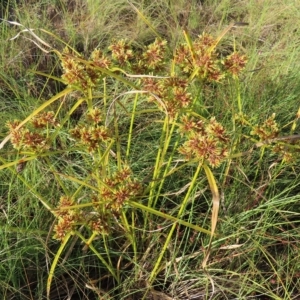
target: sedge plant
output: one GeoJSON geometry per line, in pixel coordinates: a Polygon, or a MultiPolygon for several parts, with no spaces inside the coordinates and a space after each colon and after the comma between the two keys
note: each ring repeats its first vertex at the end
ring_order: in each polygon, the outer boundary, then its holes
{"type": "MultiPolygon", "coordinates": [[[[49,299],[52,280],[63,253],[76,236],[83,244],[83,251],[90,251],[98,258],[114,282],[121,283],[122,273],[112,257],[110,238],[121,232],[133,265],[139,265],[140,254],[147,243],[147,231],[153,230],[149,215],[154,215],[170,224],[164,230],[165,238],[159,254],[149,267],[146,282],[149,292],[160,272],[165,269],[164,258],[173,238],[177,226],[185,226],[210,237],[202,254],[202,267],[205,271],[210,257],[213,239],[218,235],[216,231],[220,201],[219,183],[213,171],[225,163],[224,182],[230,170],[232,160],[245,155],[236,151],[240,139],[234,139],[198,96],[200,90],[230,79],[238,88],[240,72],[244,69],[247,57],[235,50],[224,58],[216,49],[233,24],[215,38],[205,32],[193,40],[187,31],[183,31],[183,42],[174,49],[169,49],[166,41],[158,37],[150,44],[142,49],[136,49],[125,40],[112,41],[108,49],[95,49],[87,59],[66,44],[63,52],[53,48],[29,28],[23,29],[43,51],[54,53],[61,64],[62,72],[61,78],[39,72],[35,73],[62,82],[66,87],[35,110],[25,120],[13,120],[7,123],[9,134],[1,144],[1,148],[9,141],[15,150],[16,159],[9,161],[3,158],[1,169],[15,167],[18,175],[31,192],[55,218],[56,222],[53,231],[53,238],[61,243],[52,261],[47,282],[47,295],[49,299]],[[143,119],[150,120],[160,134],[151,153],[148,180],[144,180],[142,173],[136,166],[135,125],[143,119]],[[198,182],[204,178],[208,185],[212,196],[211,222],[204,227],[185,220],[184,216],[186,208],[198,187],[198,182]],[[46,199],[22,175],[23,168],[30,167],[30,161],[39,161],[52,175],[56,185],[61,192],[59,199],[46,199]],[[177,180],[182,169],[190,168],[192,172],[182,196],[172,212],[165,212],[161,204],[168,186],[168,179],[177,180]],[[66,173],[66,167],[59,165],[61,155],[69,156],[71,164],[81,161],[81,169],[66,173]],[[78,121],[72,120],[72,116],[79,108],[82,114],[78,121]],[[99,240],[105,252],[99,251],[99,240]]],[[[283,162],[289,162],[299,147],[290,142],[298,138],[292,133],[290,137],[279,137],[280,131],[273,114],[262,124],[253,124],[243,111],[243,104],[237,87],[237,95],[232,114],[233,126],[242,128],[240,134],[253,145],[249,152],[259,149],[261,160],[268,149],[280,154],[283,162]]],[[[294,132],[299,112],[289,125],[294,132]]],[[[147,154],[145,149],[140,149],[140,157],[147,154]]]]}

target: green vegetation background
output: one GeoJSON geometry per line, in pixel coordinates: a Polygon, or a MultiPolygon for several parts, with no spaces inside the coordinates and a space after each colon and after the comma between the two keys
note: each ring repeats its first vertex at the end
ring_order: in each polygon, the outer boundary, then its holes
{"type": "MultiPolygon", "coordinates": [[[[17,22],[33,30],[41,38],[61,53],[65,46],[63,41],[87,59],[94,48],[105,49],[115,40],[125,39],[136,49],[142,49],[155,41],[156,34],[167,40],[169,49],[173,50],[185,40],[183,32],[184,27],[193,41],[204,32],[218,38],[230,24],[235,24],[218,43],[218,55],[224,57],[236,50],[247,56],[247,64],[238,81],[224,80],[220,84],[208,83],[193,86],[199,98],[199,111],[206,118],[213,115],[226,128],[232,139],[229,143],[230,159],[212,170],[219,189],[221,203],[216,234],[209,248],[209,235],[178,223],[174,233],[169,235],[172,223],[163,217],[133,209],[135,229],[133,247],[129,242],[122,222],[113,224],[111,235],[94,238],[93,244],[107,265],[93,251],[87,250],[79,237],[74,234],[59,256],[52,280],[49,299],[252,299],[300,299],[300,235],[298,226],[300,219],[299,190],[299,142],[300,50],[299,37],[300,3],[291,0],[279,1],[233,1],[159,0],[151,1],[95,0],[9,1],[1,7],[2,19],[17,22]],[[274,114],[278,127],[278,138],[293,136],[291,143],[283,146],[293,150],[291,159],[285,161],[267,146],[262,145],[250,134],[256,124],[262,124],[274,114]],[[163,249],[164,254],[157,273],[152,271],[163,249]],[[239,115],[240,124],[236,117],[239,97],[243,116],[239,115]],[[206,267],[202,268],[205,255],[209,251],[210,255],[206,267]],[[172,238],[165,248],[167,238],[172,238]]],[[[60,133],[58,145],[59,157],[45,156],[30,160],[20,174],[15,166],[21,167],[22,155],[8,143],[1,149],[0,188],[0,299],[47,299],[47,286],[51,265],[61,246],[61,242],[53,239],[56,219],[32,191],[35,191],[55,207],[61,196],[63,186],[67,189],[77,189],[81,182],[72,181],[71,175],[82,179],[89,175],[87,164],[92,164],[80,148],[73,152],[65,147],[71,140],[66,129],[60,133]],[[61,185],[54,173],[59,171],[64,174],[61,185]]],[[[3,141],[8,134],[7,121],[23,120],[44,103],[65,89],[64,83],[54,79],[62,75],[61,64],[56,54],[43,52],[26,32],[11,41],[22,29],[14,23],[1,22],[0,71],[0,136],[3,141]]],[[[131,154],[132,167],[145,186],[151,181],[157,151],[162,132],[159,110],[135,117],[131,154]]],[[[208,177],[202,171],[187,202],[182,219],[210,231],[212,215],[212,196],[208,177]]],[[[176,216],[195,171],[194,165],[187,165],[165,181],[156,208],[160,212],[176,216]]],[[[72,91],[65,102],[54,103],[52,109],[59,111],[58,121],[62,122],[71,109],[70,99],[78,99],[78,92],[72,91]]],[[[126,91],[120,83],[108,80],[108,99],[114,99],[126,91]]],[[[86,107],[82,106],[71,115],[65,124],[68,129],[81,120],[86,107]]],[[[128,132],[130,123],[121,109],[119,119],[120,140],[128,132]]],[[[124,105],[131,109],[133,96],[123,94],[124,105]]],[[[100,106],[104,99],[98,96],[96,104],[100,106]]],[[[141,107],[146,110],[148,106],[146,100],[141,107]]],[[[80,198],[87,197],[84,189],[80,198]]],[[[80,233],[87,234],[85,227],[80,233]]]]}

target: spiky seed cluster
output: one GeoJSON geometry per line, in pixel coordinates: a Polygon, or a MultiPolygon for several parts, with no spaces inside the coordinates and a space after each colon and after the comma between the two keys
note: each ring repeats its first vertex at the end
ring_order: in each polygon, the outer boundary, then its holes
{"type": "Polygon", "coordinates": [[[279,129],[277,123],[275,119],[275,114],[273,114],[261,125],[255,125],[252,131],[251,130],[251,135],[257,135],[262,143],[273,152],[279,155],[281,160],[288,163],[294,162],[296,158],[299,151],[299,139],[293,139],[289,139],[289,137],[284,138],[278,137],[279,133],[279,129]]]}
{"type": "Polygon", "coordinates": [[[11,135],[11,142],[14,148],[20,150],[24,150],[36,152],[40,152],[49,149],[50,145],[47,136],[47,130],[51,128],[59,126],[59,124],[56,120],[53,112],[43,112],[32,119],[29,123],[18,129],[17,128],[20,124],[20,120],[16,120],[12,122],[8,122],[7,126],[11,135]]]}
{"type": "Polygon", "coordinates": [[[176,49],[176,50],[174,58],[177,65],[181,68],[184,73],[191,73],[193,69],[193,60],[192,55],[189,48],[187,44],[180,44],[176,49]]]}
{"type": "Polygon", "coordinates": [[[136,180],[132,178],[132,172],[128,166],[124,166],[123,168],[104,180],[105,186],[102,187],[100,193],[100,197],[104,203],[105,210],[108,210],[115,213],[118,213],[125,203],[129,200],[134,198],[139,195],[140,195],[142,187],[140,183],[136,180]]]}
{"type": "Polygon", "coordinates": [[[111,50],[112,54],[112,58],[117,61],[120,65],[120,66],[124,66],[127,63],[131,61],[134,55],[133,54],[133,50],[132,50],[130,45],[124,40],[122,39],[123,40],[115,41],[109,46],[109,50],[111,50]]]}
{"type": "Polygon", "coordinates": [[[96,125],[102,122],[102,113],[100,109],[96,107],[92,109],[87,113],[87,121],[91,123],[96,125]]]}
{"type": "Polygon", "coordinates": [[[94,219],[89,222],[89,226],[91,230],[99,234],[101,234],[108,235],[110,231],[109,221],[108,220],[107,215],[102,215],[97,218],[94,219]]]}
{"type": "Polygon", "coordinates": [[[252,135],[256,135],[259,137],[260,141],[266,141],[270,139],[273,139],[277,137],[279,132],[278,126],[275,120],[275,114],[274,114],[268,118],[263,124],[259,125],[258,124],[254,126],[254,127],[250,134],[252,135]]]}
{"type": "Polygon", "coordinates": [[[108,49],[111,50],[113,60],[114,60],[122,67],[127,66],[135,73],[139,74],[150,73],[148,72],[163,70],[165,65],[165,61],[166,47],[167,41],[163,40],[156,39],[154,42],[147,46],[144,52],[136,51],[134,53],[130,45],[124,40],[116,41],[111,44],[108,49]]]}
{"type": "MultiPolygon", "coordinates": [[[[182,44],[176,49],[175,56],[175,61],[177,65],[181,68],[183,72],[189,75],[196,71],[198,77],[202,80],[206,79],[209,81],[213,81],[218,82],[225,77],[225,73],[222,67],[222,61],[217,55],[216,50],[216,46],[218,41],[208,34],[204,33],[195,40],[193,44],[193,49],[190,49],[187,44],[182,44]]],[[[246,57],[237,53],[234,53],[226,58],[224,64],[225,68],[230,73],[236,75],[244,68],[246,61],[246,57]]]]}
{"type": "Polygon", "coordinates": [[[74,200],[70,197],[64,195],[64,196],[61,197],[55,213],[58,219],[58,223],[55,225],[54,229],[55,235],[54,233],[54,238],[58,240],[63,241],[63,240],[67,233],[71,232],[76,226],[77,223],[82,221],[80,215],[80,213],[72,208],[74,204],[74,200]]]}
{"type": "Polygon", "coordinates": [[[33,118],[31,122],[33,124],[34,128],[47,128],[49,125],[55,127],[59,126],[59,124],[56,119],[53,111],[48,111],[50,112],[43,112],[33,118]]]}
{"type": "Polygon", "coordinates": [[[211,81],[220,81],[224,76],[221,71],[219,67],[219,61],[217,58],[214,47],[212,47],[216,42],[213,37],[207,34],[203,34],[196,39],[193,44],[193,49],[190,49],[187,44],[183,44],[179,46],[176,50],[175,57],[175,61],[180,67],[183,71],[189,75],[197,69],[197,73],[200,79],[207,79],[211,81]]]}
{"type": "Polygon", "coordinates": [[[119,216],[121,210],[126,202],[127,201],[135,198],[140,195],[142,190],[142,186],[137,180],[133,179],[131,169],[127,166],[123,166],[123,168],[109,176],[103,180],[104,183],[100,190],[99,194],[93,194],[91,197],[95,214],[95,216],[89,221],[88,225],[90,229],[99,234],[108,234],[111,230],[111,221],[119,216]]]}
{"type": "Polygon", "coordinates": [[[88,126],[80,125],[82,126],[77,126],[74,129],[70,130],[71,135],[78,140],[81,144],[85,146],[89,152],[93,152],[97,149],[98,149],[102,141],[103,142],[107,142],[110,138],[106,128],[103,126],[88,126]]]}
{"type": "Polygon", "coordinates": [[[154,43],[148,45],[146,50],[143,54],[142,57],[143,63],[147,66],[148,70],[162,70],[165,64],[166,44],[168,43],[164,40],[162,40],[156,39],[154,43]]]}
{"type": "Polygon", "coordinates": [[[61,58],[61,62],[64,74],[62,76],[66,83],[67,84],[75,88],[79,88],[81,91],[85,92],[87,89],[96,87],[102,75],[102,71],[94,67],[108,68],[110,65],[110,61],[100,50],[96,49],[92,52],[90,59],[88,63],[80,56],[76,54],[70,52],[69,48],[65,48],[62,54],[61,58]]]}
{"type": "Polygon", "coordinates": [[[92,62],[94,66],[102,68],[104,68],[108,69],[111,65],[111,61],[101,50],[97,49],[95,49],[91,54],[90,59],[91,57],[91,62],[92,62]]]}
{"type": "Polygon", "coordinates": [[[73,129],[70,130],[70,134],[76,139],[84,146],[86,147],[89,152],[93,152],[100,147],[101,143],[106,143],[110,140],[110,136],[108,130],[105,126],[101,125],[102,117],[102,112],[97,108],[93,108],[86,116],[87,124],[82,124],[78,125],[73,129]]]}
{"type": "Polygon", "coordinates": [[[225,69],[234,76],[236,76],[244,69],[247,62],[247,59],[245,55],[242,55],[236,52],[235,52],[225,58],[224,63],[225,69]]]}
{"type": "Polygon", "coordinates": [[[88,223],[89,228],[93,231],[99,234],[103,234],[108,235],[111,231],[111,225],[110,225],[113,213],[112,211],[106,209],[104,200],[103,200],[99,194],[93,193],[91,196],[91,202],[93,203],[93,207],[94,211],[93,216],[88,223]]]}
{"type": "Polygon", "coordinates": [[[175,77],[162,79],[148,78],[144,78],[142,83],[143,89],[150,92],[149,101],[155,101],[161,106],[162,106],[159,100],[157,102],[155,97],[150,94],[154,94],[156,96],[162,101],[164,106],[160,108],[167,110],[168,114],[172,117],[177,113],[181,111],[183,108],[187,108],[192,102],[191,95],[188,91],[188,81],[181,78],[175,77]]]}
{"type": "Polygon", "coordinates": [[[109,234],[111,228],[110,223],[113,218],[118,216],[125,203],[130,200],[135,198],[141,194],[142,190],[142,185],[137,180],[133,179],[131,169],[127,166],[124,167],[103,180],[104,183],[100,190],[99,194],[94,194],[90,197],[93,204],[94,211],[87,214],[85,211],[74,208],[75,201],[70,197],[65,195],[61,197],[55,212],[58,221],[54,229],[55,233],[54,238],[61,241],[65,238],[66,234],[76,229],[78,225],[84,224],[91,230],[99,234],[109,234]],[[93,216],[87,218],[86,215],[93,216]]]}
{"type": "Polygon", "coordinates": [[[181,124],[179,128],[179,132],[187,138],[187,139],[179,149],[179,152],[185,156],[186,160],[191,160],[195,159],[201,161],[207,162],[211,167],[217,167],[221,164],[223,160],[227,158],[228,154],[228,143],[229,139],[222,125],[215,120],[215,118],[212,118],[208,121],[200,120],[196,120],[188,116],[183,116],[181,119],[181,124]]]}

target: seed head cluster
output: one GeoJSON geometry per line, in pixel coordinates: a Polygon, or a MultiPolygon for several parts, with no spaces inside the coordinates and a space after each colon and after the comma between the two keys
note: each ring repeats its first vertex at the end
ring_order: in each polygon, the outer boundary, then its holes
{"type": "Polygon", "coordinates": [[[251,135],[255,135],[259,137],[260,141],[265,141],[276,138],[277,137],[279,133],[279,129],[277,124],[275,120],[275,114],[274,114],[271,116],[266,120],[265,120],[263,124],[258,125],[258,124],[254,126],[253,130],[251,131],[251,135]]]}
{"type": "Polygon", "coordinates": [[[216,50],[216,46],[218,41],[209,34],[205,33],[201,35],[193,42],[192,47],[185,43],[180,45],[176,50],[174,59],[176,64],[178,65],[183,72],[189,76],[194,73],[197,75],[200,80],[205,80],[213,82],[220,82],[226,75],[226,73],[233,75],[238,75],[244,68],[247,60],[245,56],[235,52],[224,59],[220,58],[216,50]]]}
{"type": "Polygon", "coordinates": [[[168,114],[172,117],[176,114],[182,111],[182,109],[186,108],[192,103],[192,99],[191,94],[188,90],[188,80],[176,77],[171,77],[166,79],[144,78],[142,84],[144,90],[150,92],[148,99],[150,101],[156,101],[161,108],[162,110],[166,109],[168,114]],[[163,101],[161,102],[156,100],[156,96],[163,101]]]}
{"type": "Polygon", "coordinates": [[[275,114],[271,114],[273,115],[265,120],[262,124],[258,124],[254,126],[252,132],[251,130],[251,135],[258,136],[259,138],[259,144],[263,145],[278,155],[282,161],[287,163],[291,163],[295,161],[297,157],[297,153],[299,152],[299,139],[297,138],[294,139],[293,136],[291,138],[287,137],[279,137],[279,128],[277,123],[275,119],[275,114]]]}
{"type": "Polygon", "coordinates": [[[55,231],[54,237],[55,239],[63,241],[63,240],[67,233],[71,232],[76,226],[76,224],[81,222],[82,221],[80,215],[80,213],[76,210],[72,209],[73,204],[74,206],[74,201],[71,197],[64,195],[65,196],[61,196],[59,203],[55,212],[55,214],[57,218],[57,223],[54,228],[54,233],[55,231]]]}
{"type": "Polygon", "coordinates": [[[63,241],[66,234],[76,230],[78,226],[83,224],[92,231],[98,234],[107,234],[110,232],[112,220],[118,217],[122,209],[127,201],[134,199],[140,195],[142,190],[142,185],[137,180],[133,179],[131,170],[128,166],[124,166],[121,170],[117,171],[103,180],[103,186],[100,188],[99,193],[93,193],[90,197],[90,201],[92,204],[92,211],[90,206],[88,210],[80,209],[76,209],[75,200],[65,195],[61,197],[55,212],[57,219],[57,223],[54,229],[55,233],[54,238],[63,241]]]}
{"type": "Polygon", "coordinates": [[[222,125],[215,120],[215,118],[211,118],[209,121],[205,120],[197,120],[188,116],[183,116],[181,119],[181,123],[179,129],[180,134],[184,136],[186,140],[183,144],[179,149],[179,153],[183,154],[186,160],[195,160],[204,162],[208,163],[212,167],[217,167],[221,164],[223,160],[227,158],[228,154],[228,145],[229,139],[222,125]]]}
{"type": "Polygon", "coordinates": [[[12,122],[7,122],[7,126],[11,135],[11,143],[15,149],[20,150],[33,151],[34,153],[38,153],[46,150],[50,148],[48,136],[49,129],[59,126],[59,124],[56,120],[53,112],[43,112],[36,116],[32,119],[25,125],[19,128],[20,123],[19,119],[12,122]]]}
{"type": "Polygon", "coordinates": [[[93,51],[88,62],[83,59],[79,54],[72,53],[68,48],[65,48],[61,56],[61,64],[63,69],[63,73],[62,78],[65,82],[67,84],[75,89],[82,91],[84,93],[90,88],[95,88],[103,76],[100,68],[109,68],[110,64],[111,64],[110,59],[105,56],[100,50],[96,49],[93,51]]]}
{"type": "Polygon", "coordinates": [[[102,114],[100,108],[93,108],[86,116],[86,122],[78,125],[74,128],[70,130],[71,135],[83,146],[91,153],[98,149],[101,145],[105,145],[106,143],[110,141],[110,136],[108,128],[103,125],[101,125],[102,121],[102,114]]]}
{"type": "Polygon", "coordinates": [[[124,166],[122,170],[118,171],[109,177],[104,180],[105,185],[102,186],[100,192],[100,199],[104,200],[104,205],[105,209],[117,213],[119,213],[120,210],[127,201],[139,195],[142,191],[142,187],[140,183],[136,180],[132,178],[132,172],[128,166],[124,166]]]}

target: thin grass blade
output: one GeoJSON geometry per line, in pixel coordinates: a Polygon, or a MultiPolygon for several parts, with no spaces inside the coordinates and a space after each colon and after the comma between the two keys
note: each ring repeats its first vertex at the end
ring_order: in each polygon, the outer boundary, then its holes
{"type": "Polygon", "coordinates": [[[209,167],[205,164],[202,165],[204,169],[209,183],[210,189],[212,193],[212,200],[213,204],[211,222],[211,235],[206,255],[202,263],[202,267],[205,268],[210,255],[211,245],[213,236],[214,236],[217,224],[218,219],[218,215],[220,203],[220,197],[217,185],[214,176],[209,167]]]}

